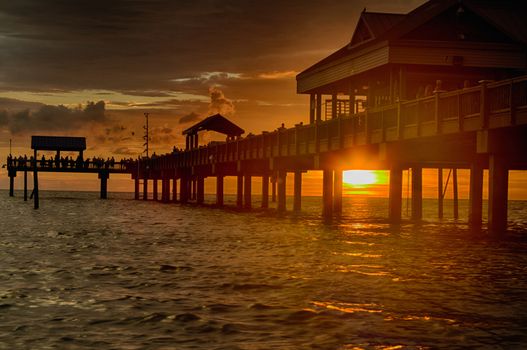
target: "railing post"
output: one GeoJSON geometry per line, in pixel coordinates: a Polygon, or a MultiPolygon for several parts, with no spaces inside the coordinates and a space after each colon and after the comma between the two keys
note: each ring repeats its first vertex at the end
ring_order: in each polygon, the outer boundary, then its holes
{"type": "Polygon", "coordinates": [[[403,135],[404,124],[402,120],[402,108],[400,99],[397,103],[397,131],[398,139],[402,139],[403,135]]]}
{"type": "Polygon", "coordinates": [[[514,94],[514,81],[515,80],[511,79],[510,84],[510,94],[509,99],[510,119],[510,123],[511,125],[515,125],[516,123],[516,110],[514,94]]]}
{"type": "Polygon", "coordinates": [[[443,131],[442,130],[440,110],[439,106],[440,102],[439,92],[435,92],[434,97],[434,115],[436,126],[436,133],[439,134],[443,131]]]}
{"type": "Polygon", "coordinates": [[[480,106],[480,107],[481,128],[485,130],[488,126],[488,100],[487,102],[488,95],[487,91],[488,91],[486,82],[483,82],[481,85],[480,106]]]}

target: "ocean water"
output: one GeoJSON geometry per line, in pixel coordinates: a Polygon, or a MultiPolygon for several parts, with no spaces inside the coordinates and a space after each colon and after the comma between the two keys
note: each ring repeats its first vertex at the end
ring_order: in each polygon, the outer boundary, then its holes
{"type": "MultiPolygon", "coordinates": [[[[304,198],[304,213],[278,216],[274,211],[253,210],[249,212],[138,201],[134,201],[131,194],[110,194],[110,200],[99,200],[96,193],[43,192],[39,211],[32,210],[32,202],[23,203],[21,196],[9,198],[6,191],[0,191],[0,349],[421,349],[454,348],[527,349],[527,202],[511,202],[509,208],[512,231],[507,237],[492,237],[485,233],[471,233],[463,221],[447,219],[438,224],[434,200],[425,201],[425,220],[417,224],[406,222],[399,226],[391,226],[386,222],[387,200],[378,198],[346,198],[344,216],[327,223],[320,218],[320,198],[304,198]]],[[[466,203],[461,202],[461,216],[466,215],[466,203]]]]}

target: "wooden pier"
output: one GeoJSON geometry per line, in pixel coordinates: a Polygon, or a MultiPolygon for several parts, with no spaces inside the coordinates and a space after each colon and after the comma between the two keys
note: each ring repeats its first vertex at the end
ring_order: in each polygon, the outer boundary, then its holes
{"type": "MultiPolygon", "coordinates": [[[[469,222],[474,229],[482,226],[483,174],[488,169],[489,184],[488,227],[491,232],[504,232],[507,227],[508,171],[527,169],[527,54],[527,26],[524,21],[525,5],[515,1],[480,2],[460,0],[431,0],[405,15],[362,12],[350,42],[329,56],[297,75],[297,92],[309,95],[309,123],[243,137],[244,131],[220,115],[212,116],[184,131],[187,137],[185,150],[132,162],[119,171],[131,174],[135,182],[135,199],[148,199],[148,184],[152,182],[154,199],[169,202],[202,204],[204,200],[204,180],[210,177],[216,178],[216,205],[224,205],[224,179],[228,176],[236,177],[236,205],[240,208],[252,209],[252,177],[262,177],[262,208],[269,207],[269,193],[279,212],[286,212],[286,184],[288,172],[293,174],[294,188],[293,211],[301,210],[302,174],[311,170],[322,171],[323,216],[331,217],[342,212],[342,171],[356,169],[389,170],[389,221],[396,223],[401,221],[403,171],[411,170],[411,219],[422,220],[422,175],[425,168],[438,169],[438,215],[442,218],[444,190],[443,168],[450,170],[447,180],[453,183],[455,205],[454,214],[457,218],[457,169],[470,169],[469,222]],[[203,130],[212,130],[227,134],[227,141],[199,146],[197,134],[203,130]],[[158,182],[161,182],[161,198],[158,197],[158,182]]],[[[101,198],[106,192],[105,178],[113,169],[86,169],[81,172],[98,172],[101,179],[101,198]]],[[[19,168],[9,167],[12,194],[13,180],[19,168]]]]}
{"type": "Polygon", "coordinates": [[[130,170],[135,181],[135,198],[140,199],[139,180],[143,181],[143,199],[147,199],[148,181],[153,182],[155,194],[157,182],[162,181],[161,198],[164,202],[203,203],[203,180],[208,177],[216,177],[216,205],[223,205],[223,181],[226,176],[237,177],[237,207],[252,208],[251,177],[262,177],[262,207],[268,207],[269,179],[275,177],[277,186],[277,211],[286,211],[286,173],[294,173],[294,210],[300,210],[302,173],[311,170],[323,170],[323,212],[326,217],[342,211],[342,171],[354,169],[385,169],[390,171],[389,198],[389,219],[394,222],[400,221],[402,204],[402,171],[412,169],[412,220],[422,219],[422,168],[451,169],[470,169],[470,223],[475,227],[481,226],[482,217],[483,169],[489,169],[489,229],[502,232],[506,229],[507,209],[508,170],[527,168],[527,77],[520,77],[466,89],[436,94],[432,96],[369,109],[364,112],[306,125],[299,124],[292,128],[280,128],[274,131],[206,146],[194,147],[184,151],[130,163],[130,170]],[[172,197],[169,191],[172,183],[172,197]]]}
{"type": "Polygon", "coordinates": [[[86,148],[86,142],[84,137],[36,136],[32,136],[32,148],[35,154],[29,159],[20,157],[8,158],[7,163],[8,176],[10,180],[9,195],[14,197],[14,181],[18,172],[24,173],[24,201],[28,200],[28,189],[27,176],[28,172],[33,172],[33,190],[31,196],[34,201],[34,208],[39,209],[39,190],[38,173],[43,172],[66,173],[88,173],[97,174],[100,181],[100,199],[106,199],[108,190],[107,184],[110,174],[115,173],[128,174],[132,173],[127,163],[102,161],[88,161],[83,159],[83,152],[86,148]],[[75,160],[65,160],[60,158],[60,152],[79,152],[79,157],[75,160]],[[52,151],[56,152],[55,158],[45,159],[38,159],[38,150],[43,151],[52,151]]]}

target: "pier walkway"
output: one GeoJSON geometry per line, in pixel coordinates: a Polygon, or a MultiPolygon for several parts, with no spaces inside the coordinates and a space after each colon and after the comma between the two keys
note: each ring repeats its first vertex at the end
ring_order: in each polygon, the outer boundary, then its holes
{"type": "Polygon", "coordinates": [[[204,203],[204,178],[215,177],[217,181],[216,204],[223,205],[223,184],[225,176],[237,176],[237,206],[251,209],[251,177],[262,176],[262,207],[268,207],[269,181],[277,186],[278,211],[285,211],[286,173],[294,173],[294,210],[300,210],[302,173],[311,170],[323,170],[323,214],[329,216],[342,210],[342,171],[353,169],[385,169],[390,171],[390,202],[389,217],[394,223],[401,219],[402,185],[402,170],[412,168],[412,218],[419,220],[422,216],[422,168],[470,168],[470,223],[477,228],[481,225],[482,217],[483,169],[489,169],[489,230],[505,231],[507,223],[507,207],[508,169],[527,169],[527,79],[525,76],[448,92],[437,92],[433,96],[367,109],[363,112],[350,115],[342,115],[326,121],[317,121],[307,125],[299,124],[291,128],[281,127],[274,131],[205,146],[197,146],[197,142],[187,142],[188,150],[131,163],[130,169],[135,182],[135,199],[140,197],[139,180],[143,180],[143,199],[147,198],[149,180],[153,181],[155,198],[157,198],[157,181],[161,181],[161,199],[166,202],[175,201],[186,203],[194,197],[197,203],[204,203]]]}

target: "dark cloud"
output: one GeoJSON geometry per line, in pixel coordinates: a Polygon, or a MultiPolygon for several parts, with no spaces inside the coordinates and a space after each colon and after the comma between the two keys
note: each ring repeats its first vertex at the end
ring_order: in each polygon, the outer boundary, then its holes
{"type": "Polygon", "coordinates": [[[188,123],[195,122],[199,121],[201,119],[200,115],[194,112],[192,112],[184,116],[179,119],[179,124],[184,124],[188,123]]]}
{"type": "Polygon", "coordinates": [[[17,134],[38,131],[69,131],[85,127],[90,124],[101,124],[107,122],[108,120],[105,114],[105,104],[102,100],[96,103],[92,102],[88,102],[84,108],[76,108],[72,109],[61,105],[59,106],[44,105],[34,112],[27,109],[13,113],[4,112],[6,116],[6,121],[4,123],[12,134],[17,134]]]}
{"type": "Polygon", "coordinates": [[[1,74],[0,89],[20,90],[55,89],[69,90],[82,89],[102,89],[122,91],[170,91],[174,87],[172,79],[198,76],[203,72],[229,72],[249,74],[256,72],[302,70],[348,41],[360,11],[365,7],[372,11],[392,11],[405,12],[414,8],[425,0],[364,0],[328,2],[324,0],[257,1],[253,0],[205,0],[183,1],[162,0],[150,1],[122,0],[109,1],[105,0],[75,1],[53,0],[17,0],[0,2],[0,15],[2,19],[0,49],[1,74]]]}
{"type": "Polygon", "coordinates": [[[26,110],[24,109],[34,110],[38,109],[44,106],[44,104],[36,102],[31,102],[19,100],[18,99],[6,98],[0,97],[0,109],[7,110],[26,110]]]}

